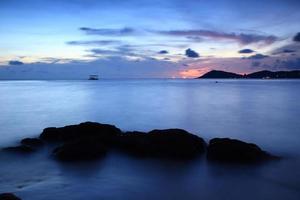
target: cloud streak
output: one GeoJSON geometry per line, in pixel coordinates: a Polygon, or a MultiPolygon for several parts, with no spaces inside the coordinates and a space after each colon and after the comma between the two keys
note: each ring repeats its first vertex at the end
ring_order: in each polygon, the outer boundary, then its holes
{"type": "Polygon", "coordinates": [[[249,56],[248,59],[256,59],[254,60],[263,59],[269,57],[268,55],[260,54],[254,54],[256,55],[249,56]]]}
{"type": "Polygon", "coordinates": [[[196,37],[203,37],[213,39],[224,40],[228,40],[235,41],[243,45],[245,45],[255,43],[262,43],[266,45],[269,45],[273,43],[278,40],[278,37],[277,37],[273,35],[265,35],[253,34],[237,33],[231,32],[231,33],[215,31],[209,30],[195,29],[193,30],[179,30],[161,31],[157,31],[157,33],[166,35],[175,36],[196,37]]]}
{"type": "Polygon", "coordinates": [[[126,36],[135,34],[137,32],[132,28],[126,27],[119,29],[115,29],[95,28],[86,27],[82,27],[78,29],[82,31],[86,34],[89,35],[95,35],[112,36],[126,36]]]}
{"type": "Polygon", "coordinates": [[[119,44],[122,42],[118,40],[92,40],[90,41],[70,41],[66,42],[66,44],[71,45],[77,46],[75,45],[82,46],[98,45],[108,45],[119,44]]]}

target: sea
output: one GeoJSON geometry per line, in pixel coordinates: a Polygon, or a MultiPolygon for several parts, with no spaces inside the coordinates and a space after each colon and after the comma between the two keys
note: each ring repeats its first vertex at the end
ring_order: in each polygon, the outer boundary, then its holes
{"type": "Polygon", "coordinates": [[[88,121],[112,124],[124,131],[149,131],[155,129],[178,128],[184,129],[203,138],[208,143],[210,139],[217,137],[227,137],[257,144],[264,150],[282,157],[282,159],[257,165],[247,165],[212,163],[206,160],[205,156],[189,161],[162,160],[151,158],[138,158],[112,151],[105,157],[97,161],[70,163],[61,163],[54,160],[51,155],[52,146],[46,146],[37,152],[26,155],[18,155],[0,151],[0,192],[13,192],[24,200],[80,200],[84,199],[93,200],[215,200],[300,200],[300,80],[252,80],[148,79],[102,79],[97,81],[80,80],[18,81],[0,81],[0,147],[15,146],[22,138],[38,136],[45,127],[58,127],[88,121]]]}

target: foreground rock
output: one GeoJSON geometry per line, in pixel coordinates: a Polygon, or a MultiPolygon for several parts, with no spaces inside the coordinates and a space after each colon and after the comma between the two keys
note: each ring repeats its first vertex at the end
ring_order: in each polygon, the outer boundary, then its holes
{"type": "Polygon", "coordinates": [[[43,145],[43,141],[41,139],[37,138],[24,138],[26,139],[22,139],[20,143],[23,145],[24,145],[36,148],[41,146],[43,145]]]}
{"type": "Polygon", "coordinates": [[[34,151],[35,150],[31,147],[26,145],[18,145],[20,146],[8,147],[1,149],[8,152],[19,153],[30,153],[34,151]]]}
{"type": "Polygon", "coordinates": [[[72,125],[59,128],[52,127],[44,129],[40,136],[40,140],[41,139],[48,142],[66,142],[74,140],[77,140],[85,138],[95,138],[99,140],[102,140],[103,143],[109,143],[113,141],[120,133],[121,135],[121,130],[116,127],[112,125],[107,124],[103,124],[92,122],[86,122],[76,125],[72,125]]]}
{"type": "Polygon", "coordinates": [[[164,157],[179,159],[190,159],[202,154],[205,150],[206,145],[203,139],[184,130],[180,129],[166,129],[164,130],[153,130],[148,133],[136,132],[128,132],[121,136],[120,145],[122,150],[133,154],[141,156],[164,157]]]}
{"type": "Polygon", "coordinates": [[[59,160],[64,161],[72,161],[91,160],[98,159],[102,157],[106,154],[106,150],[101,143],[95,140],[91,139],[82,139],[75,141],[67,142],[61,146],[56,148],[53,152],[54,156],[59,160]]]}
{"type": "Polygon", "coordinates": [[[268,153],[260,149],[257,145],[233,139],[225,138],[215,138],[211,140],[210,139],[209,145],[207,151],[207,157],[209,160],[225,162],[251,163],[252,163],[269,160],[271,159],[275,159],[276,157],[271,155],[268,153]]]}
{"type": "Polygon", "coordinates": [[[0,200],[22,200],[20,198],[11,193],[1,193],[0,196],[0,200]]]}

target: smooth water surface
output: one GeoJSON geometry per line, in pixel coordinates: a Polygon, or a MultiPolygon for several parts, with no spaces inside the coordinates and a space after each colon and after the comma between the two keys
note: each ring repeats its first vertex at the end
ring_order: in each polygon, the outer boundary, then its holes
{"type": "Polygon", "coordinates": [[[192,162],[164,161],[149,159],[138,159],[115,153],[111,153],[101,161],[89,163],[60,164],[52,160],[47,149],[29,156],[19,156],[0,153],[0,192],[13,191],[25,200],[75,199],[126,199],[130,200],[141,199],[220,199],[224,200],[241,199],[288,199],[300,199],[300,95],[300,81],[294,80],[218,80],[217,84],[215,80],[167,80],[110,80],[88,81],[0,81],[0,146],[15,145],[21,138],[38,135],[46,127],[73,124],[85,121],[94,121],[113,124],[124,130],[134,130],[147,131],[157,128],[183,128],[206,139],[206,141],[214,137],[229,137],[256,143],[265,150],[284,157],[281,161],[269,163],[261,166],[246,166],[218,165],[209,163],[203,158],[192,162]]]}

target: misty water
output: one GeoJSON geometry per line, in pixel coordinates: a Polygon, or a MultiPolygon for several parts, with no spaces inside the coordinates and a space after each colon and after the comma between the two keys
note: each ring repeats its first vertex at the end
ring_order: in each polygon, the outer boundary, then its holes
{"type": "Polygon", "coordinates": [[[204,138],[207,142],[213,137],[229,137],[255,143],[267,151],[283,157],[282,160],[254,166],[209,163],[204,157],[188,162],[172,161],[152,159],[140,159],[115,152],[109,153],[106,157],[95,162],[70,163],[64,164],[54,161],[49,153],[52,147],[45,147],[39,152],[24,156],[0,152],[0,192],[13,192],[25,200],[63,200],[67,199],[78,200],[84,199],[95,200],[100,199],[151,200],[156,199],[173,200],[220,199],[224,200],[243,199],[250,200],[257,199],[266,200],[271,199],[300,200],[300,81],[294,80],[219,80],[215,84],[215,80],[110,80],[88,81],[0,81],[0,147],[16,145],[21,138],[39,135],[44,127],[61,126],[89,121],[113,124],[125,131],[131,130],[148,131],[153,129],[174,128],[185,129],[204,138]]]}

